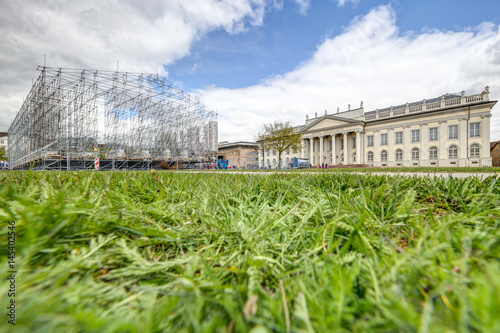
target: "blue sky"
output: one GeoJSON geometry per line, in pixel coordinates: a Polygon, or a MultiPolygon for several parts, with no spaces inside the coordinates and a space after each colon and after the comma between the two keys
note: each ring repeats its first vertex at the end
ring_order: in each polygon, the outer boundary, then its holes
{"type": "Polygon", "coordinates": [[[193,44],[189,55],[166,67],[172,79],[182,82],[184,87],[192,89],[201,89],[211,85],[229,88],[241,88],[259,83],[264,79],[291,71],[300,63],[310,57],[321,42],[327,37],[335,36],[356,16],[367,14],[375,6],[391,4],[397,14],[397,23],[401,33],[415,34],[433,29],[459,31],[465,28],[477,26],[486,21],[498,24],[500,20],[500,1],[434,0],[368,1],[361,1],[355,4],[349,2],[340,7],[337,1],[325,1],[312,1],[306,12],[302,13],[298,4],[291,1],[285,1],[280,9],[272,8],[266,14],[262,26],[251,26],[244,33],[230,34],[222,29],[211,32],[193,44]]]}
{"type": "MultiPolygon", "coordinates": [[[[500,1],[432,0],[187,0],[92,0],[75,2],[68,0],[24,0],[21,7],[14,1],[0,0],[0,130],[7,129],[31,87],[32,80],[38,76],[37,67],[47,55],[47,65],[53,67],[114,70],[119,60],[120,71],[156,73],[158,64],[162,75],[219,113],[219,141],[253,140],[264,124],[277,120],[290,122],[294,125],[303,124],[307,115],[334,113],[337,107],[344,110],[363,101],[366,111],[440,96],[446,93],[480,93],[486,85],[491,87],[490,99],[500,100],[500,1]]],[[[491,120],[491,140],[500,140],[500,106],[495,106],[491,120]]]]}

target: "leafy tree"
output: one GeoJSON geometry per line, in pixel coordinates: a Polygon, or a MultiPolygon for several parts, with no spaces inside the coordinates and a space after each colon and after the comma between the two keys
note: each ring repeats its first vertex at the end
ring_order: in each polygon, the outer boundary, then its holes
{"type": "Polygon", "coordinates": [[[281,168],[281,155],[285,150],[290,149],[294,152],[300,151],[302,147],[302,143],[301,134],[295,131],[295,129],[291,126],[289,122],[279,122],[275,121],[274,123],[264,124],[264,130],[259,135],[259,139],[258,141],[261,147],[264,151],[269,150],[276,150],[278,153],[278,167],[281,168]]]}
{"type": "Polygon", "coordinates": [[[0,160],[6,161],[7,159],[8,161],[8,157],[4,146],[0,146],[0,160]]]}

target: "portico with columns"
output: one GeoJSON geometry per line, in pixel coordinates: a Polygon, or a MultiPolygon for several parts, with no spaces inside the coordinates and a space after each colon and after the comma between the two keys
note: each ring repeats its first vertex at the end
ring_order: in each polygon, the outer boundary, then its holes
{"type": "Polygon", "coordinates": [[[317,113],[313,119],[307,118],[306,124],[301,130],[304,142],[304,151],[303,158],[308,158],[311,165],[317,166],[328,165],[363,164],[362,144],[359,143],[363,141],[363,128],[364,124],[362,120],[363,108],[351,110],[349,105],[349,110],[345,112],[339,112],[329,115],[326,110],[324,116],[318,118],[317,113]]]}

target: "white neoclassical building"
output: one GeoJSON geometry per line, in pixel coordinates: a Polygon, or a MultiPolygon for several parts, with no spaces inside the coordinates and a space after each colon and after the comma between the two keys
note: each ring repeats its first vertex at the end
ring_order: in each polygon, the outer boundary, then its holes
{"type": "MultiPolygon", "coordinates": [[[[294,157],[308,158],[311,164],[316,166],[321,165],[358,164],[395,167],[400,166],[410,167],[417,166],[445,167],[456,166],[492,166],[490,154],[490,125],[491,109],[497,101],[489,101],[489,86],[481,94],[465,95],[447,94],[437,98],[365,112],[362,101],[360,108],[345,111],[332,114],[317,115],[313,118],[306,117],[305,126],[296,127],[303,137],[302,152],[286,152],[282,156],[283,166],[294,157]]],[[[259,166],[273,168],[278,166],[277,154],[271,151],[259,152],[259,166]]]]}

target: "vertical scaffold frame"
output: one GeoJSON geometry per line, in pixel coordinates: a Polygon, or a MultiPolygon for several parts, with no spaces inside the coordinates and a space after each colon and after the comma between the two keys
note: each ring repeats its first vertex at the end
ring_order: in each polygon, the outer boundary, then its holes
{"type": "Polygon", "coordinates": [[[158,168],[161,163],[179,166],[180,161],[184,167],[193,167],[213,160],[217,153],[218,132],[217,113],[207,108],[189,94],[176,87],[160,75],[78,69],[67,69],[38,66],[40,74],[9,128],[9,164],[11,169],[68,170],[79,170],[92,169],[95,156],[101,159],[100,169],[143,169],[158,168]]]}

